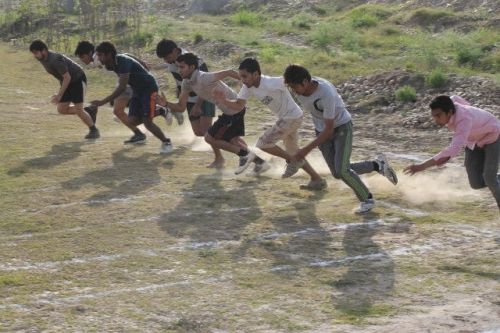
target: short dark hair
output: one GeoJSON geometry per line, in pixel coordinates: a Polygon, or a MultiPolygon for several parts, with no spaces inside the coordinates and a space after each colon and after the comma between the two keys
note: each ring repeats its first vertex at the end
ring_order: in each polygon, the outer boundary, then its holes
{"type": "Polygon", "coordinates": [[[449,96],[445,95],[442,95],[435,97],[429,105],[429,106],[431,110],[440,108],[443,112],[447,113],[450,113],[450,111],[453,115],[455,112],[455,107],[453,102],[449,96]]]}
{"type": "Polygon", "coordinates": [[[77,45],[75,52],[75,56],[78,56],[91,53],[94,53],[95,48],[93,44],[91,42],[87,41],[80,41],[77,45]]]}
{"type": "Polygon", "coordinates": [[[42,40],[38,39],[36,40],[35,40],[31,43],[29,48],[30,52],[39,51],[48,50],[48,48],[46,44],[42,40]]]}
{"type": "Polygon", "coordinates": [[[178,62],[182,62],[188,65],[189,66],[195,66],[195,69],[198,69],[199,65],[199,58],[195,55],[192,53],[186,53],[179,56],[176,61],[178,62]]]}
{"type": "Polygon", "coordinates": [[[304,80],[311,81],[311,76],[308,70],[305,68],[301,66],[297,65],[289,65],[285,70],[284,77],[286,85],[287,84],[302,84],[304,80]]]}
{"type": "Polygon", "coordinates": [[[101,53],[108,54],[112,54],[113,57],[115,57],[117,53],[115,46],[110,42],[108,41],[103,41],[105,42],[101,42],[96,48],[95,51],[101,53]]]}
{"type": "Polygon", "coordinates": [[[249,73],[253,73],[257,72],[261,75],[261,71],[259,62],[254,58],[248,57],[250,58],[246,58],[240,63],[239,70],[244,70],[248,72],[249,73]]]}
{"type": "Polygon", "coordinates": [[[172,40],[162,39],[157,45],[156,49],[156,53],[159,58],[163,58],[178,48],[177,44],[173,41],[172,40]]]}

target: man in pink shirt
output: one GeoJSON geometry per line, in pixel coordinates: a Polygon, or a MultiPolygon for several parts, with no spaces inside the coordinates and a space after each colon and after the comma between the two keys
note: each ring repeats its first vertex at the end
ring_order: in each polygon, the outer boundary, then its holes
{"type": "Polygon", "coordinates": [[[477,189],[488,187],[496,200],[498,206],[500,209],[500,177],[497,173],[500,153],[500,120],[492,114],[482,109],[471,106],[469,102],[458,96],[438,96],[430,103],[431,113],[436,123],[440,126],[446,125],[454,134],[450,145],[432,158],[419,164],[412,164],[404,169],[405,173],[412,175],[435,165],[442,165],[458,154],[465,146],[465,165],[471,187],[477,189]]]}

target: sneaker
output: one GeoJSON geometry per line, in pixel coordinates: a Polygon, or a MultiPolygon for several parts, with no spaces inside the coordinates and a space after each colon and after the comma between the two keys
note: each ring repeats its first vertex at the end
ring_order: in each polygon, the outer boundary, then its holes
{"type": "Polygon", "coordinates": [[[357,214],[363,214],[369,212],[375,205],[375,200],[373,199],[368,199],[365,201],[360,203],[360,205],[354,212],[357,214]]]}
{"type": "Polygon", "coordinates": [[[306,161],[303,158],[302,160],[290,162],[287,162],[285,170],[283,174],[282,173],[282,178],[287,178],[292,176],[298,172],[300,168],[304,165],[306,161]]]}
{"type": "Polygon", "coordinates": [[[261,163],[255,163],[254,167],[251,173],[252,176],[257,176],[261,174],[270,169],[270,164],[265,161],[261,163]]]}
{"type": "Polygon", "coordinates": [[[90,116],[95,126],[96,120],[97,112],[99,108],[93,105],[92,105],[90,106],[84,107],[84,109],[90,116]]]}
{"type": "Polygon", "coordinates": [[[395,185],[398,183],[398,179],[396,174],[394,170],[390,166],[384,154],[380,154],[376,157],[375,161],[379,166],[379,173],[384,176],[392,183],[395,185]]]}
{"type": "Polygon", "coordinates": [[[124,144],[135,144],[144,143],[146,140],[146,135],[143,133],[137,133],[139,134],[135,134],[129,139],[124,141],[124,144]]]}
{"type": "Polygon", "coordinates": [[[172,112],[173,116],[175,117],[178,124],[178,125],[182,125],[184,122],[184,117],[183,113],[179,112],[172,112]]]}
{"type": "Polygon", "coordinates": [[[97,129],[93,129],[89,130],[89,132],[85,137],[85,139],[98,139],[100,136],[99,130],[96,128],[97,129]]]}
{"type": "Polygon", "coordinates": [[[163,142],[160,148],[160,154],[164,154],[171,153],[173,151],[173,147],[171,142],[170,141],[168,142],[163,142]]]}
{"type": "Polygon", "coordinates": [[[240,174],[247,169],[251,162],[256,158],[256,154],[253,152],[251,151],[250,150],[246,156],[240,156],[239,165],[235,172],[236,175],[240,174]]]}
{"type": "Polygon", "coordinates": [[[327,183],[325,179],[322,178],[318,180],[311,180],[307,183],[309,184],[300,185],[300,189],[315,191],[317,191],[325,189],[327,187],[327,183]]]}

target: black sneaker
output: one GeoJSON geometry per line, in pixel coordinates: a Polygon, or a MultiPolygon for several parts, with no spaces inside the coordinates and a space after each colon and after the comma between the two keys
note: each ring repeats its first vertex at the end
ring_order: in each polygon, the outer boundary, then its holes
{"type": "Polygon", "coordinates": [[[146,135],[143,133],[137,133],[139,134],[134,134],[131,138],[125,141],[124,140],[124,144],[135,144],[144,143],[146,140],[146,135]]]}
{"type": "Polygon", "coordinates": [[[98,139],[100,136],[99,130],[96,128],[94,129],[90,129],[88,134],[85,137],[85,139],[98,139]]]}
{"type": "Polygon", "coordinates": [[[89,114],[95,125],[96,121],[97,111],[98,111],[98,107],[92,105],[90,106],[84,107],[84,110],[89,114]]]}

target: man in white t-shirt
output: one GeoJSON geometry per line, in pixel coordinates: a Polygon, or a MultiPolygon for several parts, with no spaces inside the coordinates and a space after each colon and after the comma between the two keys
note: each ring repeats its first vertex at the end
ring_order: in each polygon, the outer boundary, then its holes
{"type": "MultiPolygon", "coordinates": [[[[243,84],[236,100],[229,100],[221,95],[216,97],[217,103],[239,108],[244,108],[248,99],[253,96],[269,107],[269,108],[278,118],[275,124],[264,132],[259,138],[256,145],[258,148],[272,155],[283,158],[287,161],[286,167],[282,177],[287,178],[292,176],[302,167],[311,177],[309,184],[301,186],[301,188],[315,190],[326,188],[326,181],[322,178],[317,173],[305,159],[295,160],[294,155],[298,149],[298,130],[302,124],[303,116],[303,112],[295,102],[286,86],[282,77],[273,77],[262,75],[259,62],[254,58],[246,58],[240,64],[238,74],[243,84]],[[286,149],[283,149],[276,144],[282,140],[286,149]]],[[[254,173],[258,174],[260,170],[254,170],[254,173]]]]}
{"type": "Polygon", "coordinates": [[[296,65],[291,65],[286,68],[284,75],[285,82],[297,95],[298,101],[304,109],[311,113],[317,137],[303,148],[299,149],[295,155],[296,159],[304,158],[314,147],[319,147],[334,177],[341,180],[352,189],[360,201],[360,205],[355,213],[365,213],[371,210],[375,204],[372,194],[358,175],[373,172],[379,172],[395,185],[398,181],[395,172],[389,165],[384,155],[380,154],[375,160],[351,163],[350,158],[352,147],[352,133],[353,135],[351,116],[347,110],[341,97],[334,86],[328,81],[318,77],[312,77],[304,67],[296,65]]]}
{"type": "MultiPolygon", "coordinates": [[[[246,111],[245,107],[241,108],[235,108],[216,103],[214,95],[219,93],[224,95],[227,99],[233,99],[237,96],[236,92],[220,80],[225,77],[230,76],[237,79],[238,75],[232,75],[231,71],[209,72],[203,72],[198,69],[198,57],[191,53],[186,53],[179,56],[176,61],[180,74],[183,79],[179,99],[177,103],[173,103],[166,100],[165,96],[160,96],[158,100],[160,105],[166,106],[173,112],[182,112],[186,109],[189,95],[192,91],[202,99],[217,105],[223,113],[208,130],[205,136],[205,141],[213,147],[231,152],[239,156],[239,165],[235,172],[237,174],[241,173],[252,163],[263,169],[267,169],[266,162],[253,152],[249,150],[247,145],[241,137],[245,135],[244,116],[246,111]]],[[[221,165],[217,167],[223,167],[224,160],[219,161],[216,159],[212,164],[221,165]]]]}

